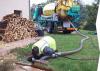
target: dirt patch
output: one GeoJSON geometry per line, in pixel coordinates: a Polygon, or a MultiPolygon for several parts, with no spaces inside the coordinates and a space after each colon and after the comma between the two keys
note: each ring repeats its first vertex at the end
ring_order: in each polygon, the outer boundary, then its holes
{"type": "Polygon", "coordinates": [[[15,64],[17,61],[18,61],[15,53],[10,53],[10,54],[3,57],[0,57],[0,71],[42,71],[44,70],[37,69],[32,67],[19,65],[15,64]]]}
{"type": "Polygon", "coordinates": [[[16,66],[15,70],[12,71],[44,71],[39,69],[38,69],[27,66],[23,66],[17,65],[16,66]]]}
{"type": "Polygon", "coordinates": [[[27,45],[31,43],[33,43],[40,39],[40,37],[38,38],[29,38],[22,40],[9,43],[6,44],[2,42],[3,43],[0,43],[1,44],[2,44],[1,48],[0,49],[0,71],[44,71],[42,70],[28,66],[24,66],[16,64],[14,63],[19,62],[17,59],[17,53],[13,52],[14,53],[10,53],[10,51],[16,48],[22,48],[22,47],[27,45]]]}
{"type": "Polygon", "coordinates": [[[0,45],[1,46],[0,51],[0,56],[5,56],[6,55],[12,50],[16,48],[23,48],[24,46],[28,46],[27,45],[32,43],[32,44],[39,40],[41,38],[39,37],[35,37],[37,38],[32,37],[34,38],[28,38],[21,40],[17,41],[4,44],[0,45]]]}

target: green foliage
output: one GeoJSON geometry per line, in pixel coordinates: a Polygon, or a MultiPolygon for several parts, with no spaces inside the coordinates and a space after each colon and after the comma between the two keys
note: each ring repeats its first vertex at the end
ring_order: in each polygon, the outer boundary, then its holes
{"type": "Polygon", "coordinates": [[[92,4],[94,5],[90,5],[82,6],[81,13],[81,21],[80,22],[82,27],[83,25],[83,29],[88,30],[92,30],[90,31],[96,30],[96,21],[98,9],[98,4],[92,4]]]}

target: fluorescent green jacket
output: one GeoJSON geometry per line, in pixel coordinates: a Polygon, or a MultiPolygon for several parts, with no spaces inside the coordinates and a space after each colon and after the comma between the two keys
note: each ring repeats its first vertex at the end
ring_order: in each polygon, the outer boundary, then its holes
{"type": "Polygon", "coordinates": [[[51,38],[53,37],[48,36],[44,36],[44,37],[35,43],[32,47],[33,49],[35,45],[36,46],[39,48],[39,54],[42,54],[43,52],[43,48],[44,50],[45,46],[47,46],[51,48],[55,51],[56,49],[56,44],[55,39],[51,38]]]}

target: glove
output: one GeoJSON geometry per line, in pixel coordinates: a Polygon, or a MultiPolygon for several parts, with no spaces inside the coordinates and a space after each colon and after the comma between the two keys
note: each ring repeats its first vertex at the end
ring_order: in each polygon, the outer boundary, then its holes
{"type": "Polygon", "coordinates": [[[52,54],[53,59],[54,58],[58,57],[58,55],[56,54],[52,54]]]}
{"type": "Polygon", "coordinates": [[[32,63],[36,62],[35,61],[35,58],[32,57],[32,63]]]}

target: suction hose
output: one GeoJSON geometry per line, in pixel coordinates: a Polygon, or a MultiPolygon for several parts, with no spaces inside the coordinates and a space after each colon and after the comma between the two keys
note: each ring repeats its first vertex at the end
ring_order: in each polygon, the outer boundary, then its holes
{"type": "MultiPolygon", "coordinates": [[[[85,38],[81,39],[80,43],[80,47],[74,50],[63,52],[61,52],[55,53],[59,56],[64,56],[73,54],[79,52],[83,47],[83,42],[88,39],[90,38],[88,36],[83,34],[76,29],[74,30],[81,36],[85,38]]],[[[74,29],[76,27],[71,23],[71,25],[74,29]]]]}

